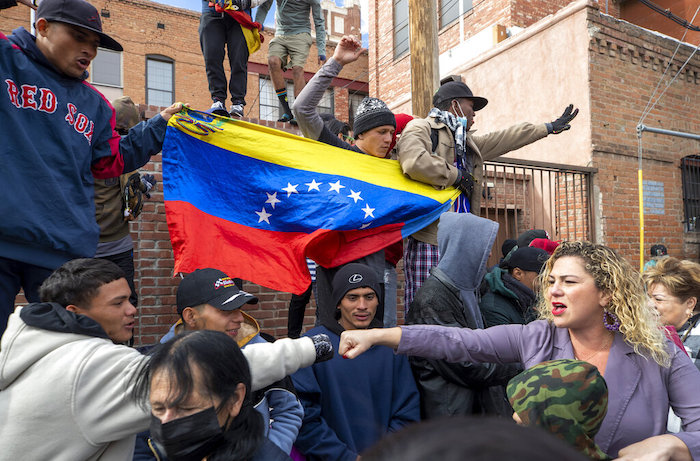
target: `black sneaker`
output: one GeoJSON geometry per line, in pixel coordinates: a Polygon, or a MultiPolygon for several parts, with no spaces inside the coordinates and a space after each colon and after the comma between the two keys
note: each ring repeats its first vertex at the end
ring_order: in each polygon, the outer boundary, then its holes
{"type": "Polygon", "coordinates": [[[297,122],[295,118],[290,114],[285,112],[281,117],[277,120],[278,122],[289,123],[296,126],[297,122]]]}

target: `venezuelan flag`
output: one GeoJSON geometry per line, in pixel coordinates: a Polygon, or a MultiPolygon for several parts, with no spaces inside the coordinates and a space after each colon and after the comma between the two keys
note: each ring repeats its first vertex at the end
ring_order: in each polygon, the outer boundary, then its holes
{"type": "Polygon", "coordinates": [[[170,119],[163,148],[163,183],[166,213],[175,259],[175,272],[189,272],[201,267],[214,267],[229,274],[279,291],[302,293],[311,281],[305,261],[306,255],[325,267],[333,267],[375,252],[423,228],[449,209],[459,192],[452,188],[440,191],[404,177],[397,161],[377,158],[338,148],[266,127],[185,109],[170,119]]]}

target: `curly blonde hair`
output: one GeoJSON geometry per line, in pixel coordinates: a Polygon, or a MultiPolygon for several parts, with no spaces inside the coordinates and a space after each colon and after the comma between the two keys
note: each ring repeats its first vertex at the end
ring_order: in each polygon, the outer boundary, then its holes
{"type": "MultiPolygon", "coordinates": [[[[662,285],[674,296],[678,298],[683,302],[694,296],[700,302],[700,264],[686,260],[682,260],[672,257],[665,257],[658,260],[656,265],[644,272],[643,279],[648,290],[654,285],[658,284],[662,285]]],[[[695,311],[700,310],[700,303],[696,303],[695,311]]]]}
{"type": "Polygon", "coordinates": [[[540,294],[537,308],[540,318],[553,321],[554,317],[546,300],[546,294],[551,285],[548,279],[554,264],[560,258],[570,256],[579,258],[583,261],[585,269],[594,279],[596,287],[612,297],[606,309],[619,317],[620,326],[619,330],[626,342],[632,346],[637,354],[651,358],[660,365],[666,367],[670,366],[670,358],[665,337],[657,313],[648,305],[645,290],[641,275],[624,259],[613,250],[605,246],[583,241],[563,242],[554,252],[546,264],[540,276],[540,294]]]}

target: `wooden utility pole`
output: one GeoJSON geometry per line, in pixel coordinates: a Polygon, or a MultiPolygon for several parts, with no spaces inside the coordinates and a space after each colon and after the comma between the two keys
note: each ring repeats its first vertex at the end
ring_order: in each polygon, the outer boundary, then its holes
{"type": "Polygon", "coordinates": [[[439,85],[439,73],[437,25],[437,9],[435,0],[409,0],[409,26],[411,73],[412,112],[415,117],[426,117],[432,106],[432,97],[439,85]]]}

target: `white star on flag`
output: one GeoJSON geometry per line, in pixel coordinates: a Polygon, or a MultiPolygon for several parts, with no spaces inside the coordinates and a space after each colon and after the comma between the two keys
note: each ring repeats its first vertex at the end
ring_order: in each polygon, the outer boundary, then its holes
{"type": "Polygon", "coordinates": [[[299,192],[295,189],[298,187],[298,184],[293,185],[290,183],[289,182],[286,188],[282,188],[283,191],[287,192],[287,196],[289,197],[292,193],[297,193],[299,192]]]}
{"type": "Polygon", "coordinates": [[[320,192],[319,186],[323,183],[317,183],[314,178],[311,183],[305,183],[306,186],[308,186],[308,192],[315,190],[320,192]]]}
{"type": "Polygon", "coordinates": [[[360,197],[361,192],[360,191],[356,192],[351,189],[350,192],[351,192],[350,195],[346,196],[353,199],[356,204],[358,200],[364,200],[364,199],[360,197]]]}
{"type": "Polygon", "coordinates": [[[375,208],[370,208],[368,204],[366,204],[366,206],[361,210],[365,212],[365,214],[364,218],[370,217],[374,218],[373,212],[375,211],[375,208]]]}
{"type": "Polygon", "coordinates": [[[339,180],[334,183],[329,183],[330,187],[329,192],[331,191],[335,191],[338,193],[340,193],[340,189],[345,187],[340,184],[340,180],[339,180]]]}
{"type": "Polygon", "coordinates": [[[267,212],[263,205],[263,209],[259,212],[257,211],[255,212],[259,217],[258,223],[265,221],[268,225],[269,223],[270,225],[269,218],[272,215],[268,213],[267,212]]]}
{"type": "Polygon", "coordinates": [[[275,210],[275,204],[281,202],[281,200],[277,199],[277,192],[272,193],[274,194],[266,193],[267,197],[266,204],[270,204],[273,210],[274,208],[275,210]]]}

